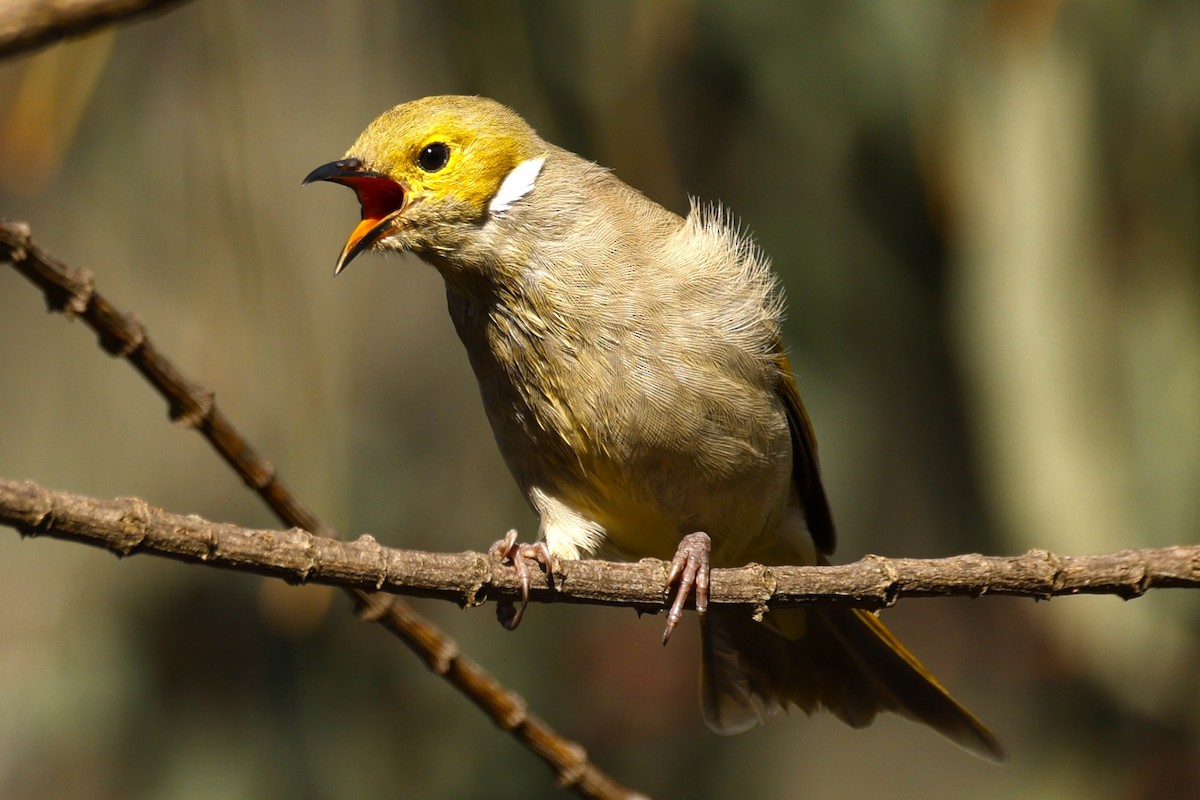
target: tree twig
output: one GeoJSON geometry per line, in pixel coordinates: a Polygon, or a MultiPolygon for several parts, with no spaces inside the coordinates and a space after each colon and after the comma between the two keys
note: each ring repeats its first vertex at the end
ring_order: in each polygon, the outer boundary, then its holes
{"type": "Polygon", "coordinates": [[[188,0],[53,0],[10,0],[0,4],[0,58],[40,48],[64,39],[82,36],[107,26],[166,11],[188,0]]]}
{"type": "MultiPolygon", "coordinates": [[[[184,561],[278,577],[293,583],[313,582],[353,589],[438,598],[469,606],[496,599],[517,599],[520,592],[515,570],[481,553],[434,553],[387,548],[368,535],[350,543],[315,536],[302,530],[256,530],[170,513],[135,498],[101,499],[48,489],[31,482],[20,483],[0,478],[0,521],[25,535],[54,537],[102,547],[120,556],[146,553],[184,561]]],[[[1073,594],[1111,594],[1130,599],[1152,588],[1200,588],[1200,546],[1192,545],[1070,557],[1036,550],[1014,557],[958,556],[931,560],[869,557],[852,564],[818,567],[752,565],[712,571],[710,602],[745,605],[759,611],[818,603],[878,609],[906,597],[1007,595],[1040,599],[1073,594]]],[[[543,583],[532,590],[531,601],[563,602],[621,606],[654,611],[663,609],[665,562],[649,559],[640,562],[566,561],[556,564],[554,589],[543,583]]]]}
{"type": "MultiPolygon", "coordinates": [[[[0,221],[0,261],[7,261],[42,291],[49,310],[82,320],[97,333],[100,345],[111,355],[127,360],[168,402],[170,418],[199,432],[237,473],[257,493],[283,523],[326,538],[337,539],[336,532],[324,526],[280,481],[273,466],[246,441],[218,408],[212,391],[190,380],[152,345],[141,322],[135,315],[120,311],[95,290],[93,275],[88,269],[71,269],[33,244],[26,224],[0,221]]],[[[403,641],[433,671],[469,698],[500,728],[508,732],[551,767],[559,783],[585,798],[624,799],[639,797],[591,763],[583,747],[563,737],[527,709],[524,698],[497,682],[483,667],[461,654],[453,641],[403,601],[387,594],[349,589],[360,617],[380,624],[403,641]]]]}

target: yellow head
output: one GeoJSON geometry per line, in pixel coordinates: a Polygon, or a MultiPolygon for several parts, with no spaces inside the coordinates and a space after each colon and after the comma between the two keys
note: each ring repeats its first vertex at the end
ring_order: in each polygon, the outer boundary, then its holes
{"type": "Polygon", "coordinates": [[[399,105],[374,120],[341,160],[318,167],[306,177],[304,184],[323,179],[354,188],[361,206],[361,219],[344,248],[334,274],[341,271],[356,255],[375,246],[422,252],[448,247],[455,231],[481,224],[491,212],[501,211],[532,189],[548,146],[525,121],[507,107],[487,98],[463,96],[435,96],[399,105]]]}

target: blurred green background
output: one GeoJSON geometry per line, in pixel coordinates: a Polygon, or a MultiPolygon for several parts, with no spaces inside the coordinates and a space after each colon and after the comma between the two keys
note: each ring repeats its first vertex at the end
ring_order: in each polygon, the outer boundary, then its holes
{"type": "MultiPolygon", "coordinates": [[[[0,64],[0,214],[30,222],[38,243],[71,265],[93,268],[101,292],[140,315],[163,350],[215,390],[225,409],[326,523],[400,547],[481,550],[514,524],[530,535],[535,525],[499,459],[434,271],[413,259],[366,257],[335,282],[331,267],[359,211],[348,191],[298,185],[309,169],[340,156],[370,119],[396,103],[437,92],[489,94],[518,109],[547,138],[613,168],[625,181],[680,212],[691,195],[728,204],[773,258],[790,295],[786,336],[801,390],[814,420],[842,541],[838,558],[1050,551],[1079,554],[1198,541],[1200,520],[1200,5],[1193,2],[576,2],[195,1],[170,14],[0,64]]],[[[354,621],[340,595],[142,557],[120,562],[100,550],[0,534],[0,795],[5,798],[558,797],[547,771],[380,630],[354,621]]],[[[534,607],[519,632],[502,632],[491,611],[424,602],[420,608],[619,780],[657,797],[1186,798],[1200,797],[1200,607],[1195,593],[1155,592],[1130,604],[1111,598],[904,601],[884,617],[936,673],[1011,746],[1009,766],[987,766],[916,726],[888,717],[864,732],[795,714],[733,739],[712,736],[698,719],[695,625],[662,650],[661,620],[608,609],[534,607]]],[[[11,269],[0,269],[0,475],[103,496],[132,495],[179,512],[261,527],[275,522],[195,435],[168,425],[160,402],[128,367],[103,356],[84,327],[45,314],[39,294],[11,269]]]]}

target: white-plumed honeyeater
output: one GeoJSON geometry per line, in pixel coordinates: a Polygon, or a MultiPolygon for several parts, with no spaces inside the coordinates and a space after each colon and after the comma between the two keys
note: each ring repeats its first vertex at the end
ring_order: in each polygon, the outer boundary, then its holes
{"type": "MultiPolygon", "coordinates": [[[[814,435],[780,340],[781,294],[766,258],[720,208],[695,205],[685,219],[664,209],[595,164],[545,141],[512,110],[485,98],[441,96],[399,105],[372,122],[342,159],[315,169],[305,181],[327,180],[353,188],[361,206],[361,220],[345,245],[336,270],[369,249],[413,252],[438,270],[446,284],[449,311],[476,374],[486,412],[507,465],[540,520],[538,545],[518,545],[512,533],[495,548],[522,568],[527,586],[526,555],[572,559],[602,552],[625,558],[674,559],[668,584],[677,588],[666,635],[673,629],[693,588],[703,627],[702,709],[707,723],[718,732],[739,732],[780,708],[827,709],[852,726],[865,726],[885,710],[926,724],[971,752],[993,760],[1004,759],[1003,746],[983,724],[957,702],[872,614],[835,607],[772,611],[758,623],[743,609],[707,606],[708,566],[825,564],[835,545],[834,525],[821,481],[814,435]]],[[[521,617],[510,608],[509,626],[521,617]]]]}

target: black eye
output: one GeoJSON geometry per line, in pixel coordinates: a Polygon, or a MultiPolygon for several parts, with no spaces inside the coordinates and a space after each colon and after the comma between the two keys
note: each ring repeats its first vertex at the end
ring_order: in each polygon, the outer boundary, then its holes
{"type": "Polygon", "coordinates": [[[435,142],[425,146],[418,155],[416,160],[419,167],[426,172],[436,172],[446,166],[450,155],[450,147],[442,142],[435,142]]]}

